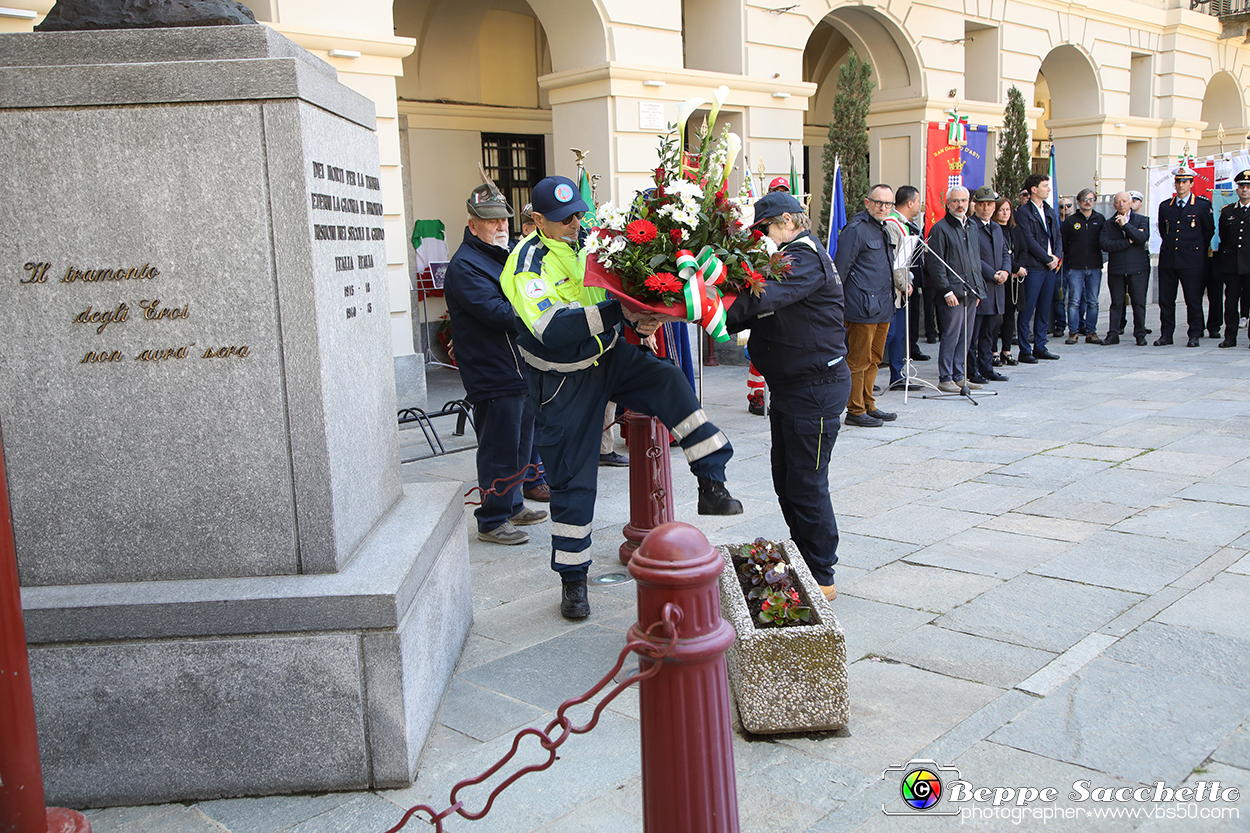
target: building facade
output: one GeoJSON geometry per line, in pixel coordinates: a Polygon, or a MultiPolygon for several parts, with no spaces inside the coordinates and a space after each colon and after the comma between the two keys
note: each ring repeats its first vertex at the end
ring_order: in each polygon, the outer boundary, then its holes
{"type": "MultiPolygon", "coordinates": [[[[481,162],[519,205],[536,179],[549,174],[575,175],[574,147],[583,152],[600,201],[626,199],[649,182],[662,125],[676,120],[676,104],[726,85],[731,90],[719,120],[741,135],[749,173],[769,177],[790,172],[792,157],[810,193],[821,194],[820,160],[841,64],[852,51],[871,63],[876,84],[870,116],[870,179],[920,185],[925,167],[925,122],[946,120],[951,107],[991,130],[991,156],[1010,86],[1021,88],[1038,154],[1043,140],[1055,143],[1058,191],[1145,189],[1148,165],[1245,146],[1250,130],[1246,95],[1250,49],[1241,1],[1130,0],[1114,3],[1048,0],[970,0],[950,5],[931,0],[811,0],[775,5],[747,0],[364,0],[348,5],[321,0],[246,0],[257,18],[336,66],[342,81],[375,101],[382,165],[394,354],[414,353],[411,231],[415,220],[442,220],[453,253],[464,222],[464,198],[478,182],[481,162]]],[[[28,31],[52,6],[51,0],[10,0],[14,7],[0,11],[0,31],[28,31]]],[[[427,315],[437,319],[442,304],[433,298],[427,315]]]]}

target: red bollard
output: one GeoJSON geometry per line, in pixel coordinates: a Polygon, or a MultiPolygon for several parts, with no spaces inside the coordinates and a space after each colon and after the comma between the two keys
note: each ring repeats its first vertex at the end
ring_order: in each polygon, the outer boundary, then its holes
{"type": "Polygon", "coordinates": [[[710,334],[706,334],[707,344],[707,351],[703,363],[705,367],[716,367],[720,365],[716,355],[715,348],[716,343],[714,339],[710,334]]]}
{"type": "Polygon", "coordinates": [[[619,546],[620,563],[627,564],[647,534],[660,525],[673,520],[675,513],[672,495],[672,475],[669,454],[669,432],[659,419],[628,411],[625,417],[628,428],[628,443],[630,450],[629,486],[630,490],[630,521],[622,529],[626,540],[619,546]]]}
{"type": "Polygon", "coordinates": [[[3,450],[0,446],[0,725],[5,727],[5,740],[0,746],[0,832],[9,833],[90,833],[91,828],[87,819],[75,811],[58,808],[45,808],[43,785],[16,561],[15,548],[3,461],[3,450]]]}
{"type": "MultiPolygon", "coordinates": [[[[630,630],[629,639],[642,639],[645,628],[662,619],[664,606],[671,602],[681,608],[677,643],[658,674],[640,681],[642,792],[645,833],[738,833],[739,825],[725,652],[735,639],[734,630],[721,618],[718,581],[724,562],[699,530],[686,523],[665,523],[649,534],[629,563],[629,570],[638,585],[638,622],[630,630]]],[[[656,660],[640,657],[640,667],[646,671],[656,660]]]]}

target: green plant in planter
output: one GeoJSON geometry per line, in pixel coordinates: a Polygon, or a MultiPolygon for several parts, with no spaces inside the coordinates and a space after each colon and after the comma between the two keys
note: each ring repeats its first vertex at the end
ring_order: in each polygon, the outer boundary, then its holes
{"type": "Polygon", "coordinates": [[[789,566],[777,545],[761,538],[750,544],[744,545],[739,554],[744,560],[740,570],[749,588],[745,597],[750,601],[763,600],[758,616],[760,623],[778,625],[792,625],[810,622],[811,612],[810,607],[805,606],[794,584],[789,566]]]}

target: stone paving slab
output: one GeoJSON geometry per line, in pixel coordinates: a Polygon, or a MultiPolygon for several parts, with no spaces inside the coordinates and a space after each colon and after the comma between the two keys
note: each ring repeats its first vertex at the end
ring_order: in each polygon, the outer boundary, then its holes
{"type": "MultiPolygon", "coordinates": [[[[1238,801],[1230,804],[1222,803],[1202,806],[1190,805],[1172,817],[1160,814],[1143,822],[1139,830],[1143,833],[1242,833],[1250,828],[1250,790],[1241,787],[1238,801]],[[1207,810],[1207,818],[1191,817],[1191,812],[1207,810]],[[1218,818],[1211,812],[1218,809],[1218,818]]],[[[1225,786],[1250,784],[1250,770],[1235,767],[1220,763],[1210,763],[1192,774],[1180,786],[1193,786],[1199,779],[1206,782],[1219,781],[1225,786]]]]}
{"type": "Polygon", "coordinates": [[[1030,573],[1144,594],[1156,593],[1216,552],[1215,547],[1194,545],[1130,535],[1108,529],[1093,535],[1077,546],[1049,560],[1030,569],[1030,573]]]}
{"type": "Polygon", "coordinates": [[[847,531],[918,545],[931,544],[984,521],[986,516],[977,513],[917,505],[887,511],[868,519],[849,518],[844,525],[847,531]]]}
{"type": "Polygon", "coordinates": [[[978,636],[984,636],[1053,652],[1063,652],[1089,633],[1114,618],[1143,597],[1136,594],[1025,574],[992,589],[971,602],[944,615],[936,622],[939,626],[978,636]]]}
{"type": "Polygon", "coordinates": [[[974,598],[1000,583],[997,579],[983,576],[902,562],[895,562],[839,585],[840,591],[850,595],[937,614],[949,610],[974,598]]]}
{"type": "Polygon", "coordinates": [[[936,618],[934,614],[865,599],[859,599],[849,595],[837,599],[836,615],[846,634],[847,654],[848,661],[852,661],[869,654],[879,654],[888,648],[894,641],[936,618]]]}
{"type": "Polygon", "coordinates": [[[915,502],[951,509],[959,509],[995,515],[1015,509],[1038,499],[1047,494],[1046,490],[987,484],[975,481],[967,481],[942,490],[931,497],[926,496],[915,502]]]}
{"type": "Polygon", "coordinates": [[[1019,507],[1013,507],[1019,513],[1083,521],[1106,526],[1114,524],[1136,513],[1138,509],[1117,503],[1098,500],[1073,500],[1062,498],[1055,494],[1048,494],[1019,507]]]}
{"type": "Polygon", "coordinates": [[[1104,525],[1062,518],[1056,518],[1017,512],[1008,512],[984,521],[980,526],[983,528],[1015,533],[1025,536],[1079,544],[1104,529],[1104,525]]]}
{"type": "Polygon", "coordinates": [[[1050,539],[1045,539],[977,527],[959,533],[931,546],[922,549],[906,557],[908,563],[921,564],[989,576],[1001,579],[1010,579],[1070,548],[1071,543],[1050,539]]]}
{"type": "Polygon", "coordinates": [[[1221,574],[1191,592],[1157,615],[1155,620],[1168,624],[1182,625],[1199,630],[1250,641],[1250,616],[1244,615],[1246,611],[1250,611],[1250,576],[1235,574],[1221,574]],[[1235,610],[1242,615],[1232,615],[1235,610]]]}
{"type": "Polygon", "coordinates": [[[173,804],[155,806],[110,808],[99,810],[90,810],[83,814],[88,818],[94,833],[224,833],[227,829],[209,817],[197,807],[189,807],[173,804]]]}
{"type": "Polygon", "coordinates": [[[780,738],[779,742],[811,757],[829,760],[866,772],[882,768],[882,762],[903,761],[994,699],[1002,690],[990,686],[959,680],[906,665],[865,659],[848,665],[851,712],[847,736],[788,736],[780,738]],[[871,696],[858,697],[856,692],[872,692],[871,696]]]}
{"type": "Polygon", "coordinates": [[[1115,525],[1110,528],[1119,531],[1202,545],[1224,546],[1232,543],[1244,526],[1248,513],[1244,507],[1200,501],[1176,500],[1159,506],[1149,507],[1142,512],[1115,525]]]}
{"type": "Polygon", "coordinates": [[[454,680],[446,695],[444,706],[440,714],[440,722],[447,727],[480,741],[489,740],[506,732],[535,722],[543,713],[542,709],[467,682],[463,679],[454,680]]]}
{"type": "Polygon", "coordinates": [[[953,677],[1003,688],[1011,688],[1054,658],[1053,653],[986,638],[973,636],[926,624],[897,641],[883,652],[886,657],[920,668],[953,677]]]}
{"type": "Polygon", "coordinates": [[[1250,720],[1240,725],[1212,754],[1212,760],[1250,771],[1250,720]]]}
{"type": "Polygon", "coordinates": [[[1099,657],[1079,671],[1066,684],[989,737],[991,741],[1104,772],[1131,781],[1149,784],[1162,779],[1170,784],[1181,781],[1250,714],[1250,691],[1220,685],[1203,679],[1172,673],[1159,667],[1146,668],[1099,657]]]}
{"type": "Polygon", "coordinates": [[[1208,633],[1178,625],[1168,625],[1151,620],[1116,642],[1105,653],[1109,658],[1150,668],[1163,668],[1206,679],[1218,684],[1250,690],[1250,640],[1208,633]]]}
{"type": "Polygon", "coordinates": [[[626,640],[620,632],[592,624],[571,628],[565,633],[469,670],[461,675],[462,679],[481,686],[507,692],[518,701],[552,711],[567,699],[581,694],[597,682],[614,663],[626,640]]]}

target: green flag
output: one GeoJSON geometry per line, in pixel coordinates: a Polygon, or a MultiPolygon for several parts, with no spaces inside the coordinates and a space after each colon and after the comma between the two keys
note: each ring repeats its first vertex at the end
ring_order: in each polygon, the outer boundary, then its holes
{"type": "Polygon", "coordinates": [[[790,162],[791,162],[789,178],[790,182],[790,194],[797,196],[801,193],[799,189],[799,183],[792,146],[790,144],[790,162]]]}
{"type": "Polygon", "coordinates": [[[581,197],[588,207],[587,211],[584,215],[582,221],[582,227],[589,229],[597,225],[596,209],[589,177],[584,168],[580,172],[580,176],[579,189],[581,197]]]}

